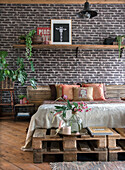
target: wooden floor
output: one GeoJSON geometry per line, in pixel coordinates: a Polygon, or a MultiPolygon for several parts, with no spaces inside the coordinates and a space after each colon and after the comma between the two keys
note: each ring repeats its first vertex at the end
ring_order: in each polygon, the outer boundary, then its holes
{"type": "Polygon", "coordinates": [[[7,170],[49,170],[51,169],[49,163],[35,164],[33,163],[33,159],[32,152],[24,152],[19,148],[24,145],[26,136],[26,129],[28,126],[29,122],[27,121],[16,121],[16,122],[9,118],[10,119],[4,118],[0,118],[0,169],[7,170]]]}

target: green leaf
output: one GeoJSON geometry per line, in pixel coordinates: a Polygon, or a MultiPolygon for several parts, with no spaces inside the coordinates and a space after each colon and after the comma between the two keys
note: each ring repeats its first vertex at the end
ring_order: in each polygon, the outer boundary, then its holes
{"type": "Polygon", "coordinates": [[[62,106],[55,106],[56,109],[60,109],[64,107],[62,106]]]}
{"type": "Polygon", "coordinates": [[[78,103],[73,102],[73,105],[77,108],[78,107],[78,103]]]}
{"type": "Polygon", "coordinates": [[[7,57],[8,53],[7,51],[0,51],[0,57],[2,58],[3,56],[3,58],[7,57]]]}
{"type": "Polygon", "coordinates": [[[62,115],[63,115],[64,118],[66,118],[66,111],[64,110],[62,115]]]}
{"type": "Polygon", "coordinates": [[[31,80],[30,78],[31,86],[35,89],[37,89],[37,83],[35,79],[33,77],[31,80]]]}
{"type": "Polygon", "coordinates": [[[72,109],[72,105],[70,103],[68,99],[67,102],[67,106],[69,110],[72,109]]]}
{"type": "Polygon", "coordinates": [[[33,64],[32,60],[31,62],[30,60],[31,69],[34,73],[35,70],[33,64]]]}

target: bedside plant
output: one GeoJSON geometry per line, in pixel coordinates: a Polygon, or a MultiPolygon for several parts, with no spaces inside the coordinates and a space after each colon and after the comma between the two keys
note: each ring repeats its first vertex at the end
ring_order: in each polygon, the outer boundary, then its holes
{"type": "Polygon", "coordinates": [[[25,95],[18,95],[18,97],[20,100],[20,104],[27,104],[28,103],[27,99],[25,95]]]}
{"type": "Polygon", "coordinates": [[[123,57],[122,56],[123,49],[125,48],[125,47],[123,47],[121,48],[122,43],[123,39],[124,37],[125,39],[125,35],[121,36],[117,36],[118,45],[119,53],[119,58],[123,57]]]}

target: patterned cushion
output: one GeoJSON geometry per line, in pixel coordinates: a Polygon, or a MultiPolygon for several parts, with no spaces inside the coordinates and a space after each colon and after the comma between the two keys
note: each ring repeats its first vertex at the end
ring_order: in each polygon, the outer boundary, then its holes
{"type": "Polygon", "coordinates": [[[89,100],[93,100],[93,87],[76,87],[72,88],[74,89],[74,95],[73,99],[76,101],[82,100],[86,101],[89,100]]]}
{"type": "Polygon", "coordinates": [[[96,100],[105,100],[103,86],[103,84],[83,84],[84,87],[93,87],[93,99],[96,100]]]}

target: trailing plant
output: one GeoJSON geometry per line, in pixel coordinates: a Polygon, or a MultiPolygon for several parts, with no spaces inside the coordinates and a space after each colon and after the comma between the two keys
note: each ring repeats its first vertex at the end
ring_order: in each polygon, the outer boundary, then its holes
{"type": "Polygon", "coordinates": [[[125,47],[123,47],[121,48],[123,38],[125,38],[125,35],[121,35],[123,36],[117,36],[118,45],[119,53],[119,58],[123,57],[122,56],[123,50],[125,47]]]}
{"type": "Polygon", "coordinates": [[[26,36],[26,56],[30,61],[32,54],[32,39],[33,35],[37,32],[35,30],[31,30],[26,36]]]}
{"type": "MultiPolygon", "coordinates": [[[[22,87],[25,83],[27,79],[27,74],[25,68],[24,60],[23,58],[19,58],[18,56],[17,62],[18,68],[16,70],[12,70],[8,69],[8,65],[9,66],[7,63],[5,58],[7,57],[8,53],[5,51],[0,51],[0,81],[5,80],[6,77],[8,77],[12,79],[12,81],[16,81],[17,80],[21,83],[22,87]]],[[[36,80],[33,78],[32,78],[28,81],[30,81],[32,87],[35,88],[36,88],[36,80]]]]}

